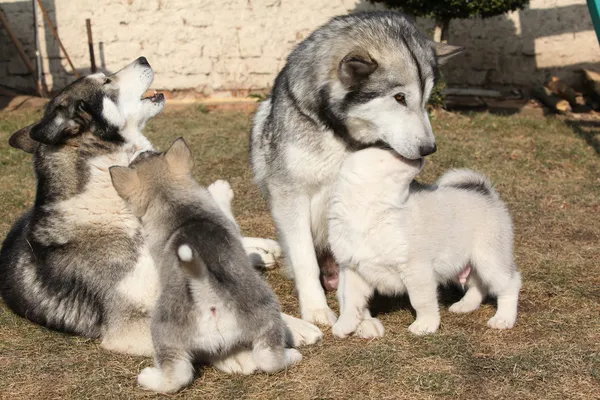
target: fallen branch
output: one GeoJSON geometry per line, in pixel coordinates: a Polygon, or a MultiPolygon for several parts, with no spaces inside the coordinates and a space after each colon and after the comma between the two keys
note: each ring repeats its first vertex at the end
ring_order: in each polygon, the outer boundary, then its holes
{"type": "Polygon", "coordinates": [[[535,86],[532,90],[532,95],[538,99],[543,104],[549,108],[554,111],[563,112],[571,111],[570,103],[566,100],[562,99],[556,95],[549,89],[543,86],[535,86]]]}
{"type": "Polygon", "coordinates": [[[551,81],[545,86],[560,97],[568,101],[571,107],[577,106],[576,94],[574,90],[566,83],[555,76],[553,76],[551,81]]]}

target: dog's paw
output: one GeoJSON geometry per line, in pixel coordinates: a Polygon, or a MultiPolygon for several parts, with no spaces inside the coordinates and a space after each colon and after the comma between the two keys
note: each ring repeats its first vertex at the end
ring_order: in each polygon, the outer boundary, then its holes
{"type": "Polygon", "coordinates": [[[141,386],[145,389],[161,393],[172,393],[176,392],[185,386],[185,383],[180,383],[174,382],[165,378],[163,372],[159,368],[153,367],[147,367],[142,370],[138,376],[137,380],[140,386],[141,386]]]}
{"type": "Polygon", "coordinates": [[[281,258],[282,254],[282,249],[278,242],[274,240],[266,238],[261,238],[261,242],[259,243],[255,243],[255,247],[260,248],[267,252],[271,254],[276,258],[281,258]]]}
{"type": "Polygon", "coordinates": [[[385,332],[385,329],[381,322],[376,318],[368,318],[361,321],[356,330],[356,336],[366,339],[370,339],[374,338],[383,337],[385,332]]]}
{"type": "Polygon", "coordinates": [[[488,320],[487,325],[492,328],[502,330],[506,329],[510,329],[514,327],[515,322],[513,319],[512,321],[501,316],[495,316],[488,320]]]}
{"type": "Polygon", "coordinates": [[[229,205],[234,197],[234,193],[228,181],[222,180],[218,180],[209,185],[208,190],[214,199],[218,202],[223,202],[229,205]]]}
{"type": "Polygon", "coordinates": [[[249,247],[244,247],[245,251],[248,256],[253,267],[258,268],[270,269],[274,268],[277,264],[277,260],[275,256],[271,253],[267,252],[261,248],[249,247]]]}
{"type": "Polygon", "coordinates": [[[416,335],[424,335],[434,333],[436,332],[440,324],[440,317],[429,317],[425,317],[417,318],[408,328],[410,332],[416,335]]]}
{"type": "Polygon", "coordinates": [[[311,308],[302,310],[302,318],[306,321],[316,324],[327,326],[331,326],[337,322],[337,316],[330,308],[326,307],[324,308],[317,308],[315,309],[311,308]]]}
{"type": "Polygon", "coordinates": [[[316,326],[306,321],[290,316],[286,314],[282,314],[282,319],[287,326],[291,334],[293,342],[293,346],[297,347],[314,344],[320,341],[323,337],[322,331],[316,326]]]}
{"type": "Polygon", "coordinates": [[[467,313],[472,312],[478,309],[480,305],[479,303],[469,303],[463,300],[461,300],[449,306],[449,311],[455,313],[467,313]]]}
{"type": "Polygon", "coordinates": [[[162,371],[160,369],[153,367],[145,367],[139,374],[137,378],[138,384],[144,388],[149,390],[158,391],[162,391],[163,381],[162,371]]]}
{"type": "Polygon", "coordinates": [[[282,255],[282,250],[278,242],[271,239],[248,237],[242,237],[242,243],[246,252],[250,258],[254,267],[265,268],[269,269],[274,267],[277,263],[277,261],[282,255]]]}
{"type": "Polygon", "coordinates": [[[299,363],[302,359],[302,355],[298,350],[294,349],[285,349],[286,367],[299,363]]]}
{"type": "Polygon", "coordinates": [[[224,358],[211,361],[213,365],[219,371],[229,374],[237,374],[248,375],[252,374],[258,370],[258,366],[253,357],[252,351],[246,349],[242,349],[224,358]]]}
{"type": "Polygon", "coordinates": [[[344,339],[354,333],[358,327],[362,320],[346,314],[342,314],[332,328],[332,333],[336,338],[344,339]]]}

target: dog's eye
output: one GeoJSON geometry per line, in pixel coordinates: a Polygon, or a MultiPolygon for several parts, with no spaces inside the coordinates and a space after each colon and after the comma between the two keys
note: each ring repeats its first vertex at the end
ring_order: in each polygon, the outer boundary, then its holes
{"type": "Polygon", "coordinates": [[[394,98],[398,103],[403,105],[406,106],[406,99],[404,94],[403,93],[399,93],[395,95],[394,98]]]}

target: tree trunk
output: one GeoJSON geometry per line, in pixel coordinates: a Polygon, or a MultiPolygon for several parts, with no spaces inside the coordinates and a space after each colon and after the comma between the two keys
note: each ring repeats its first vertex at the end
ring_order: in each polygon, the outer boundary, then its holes
{"type": "Polygon", "coordinates": [[[433,41],[440,43],[447,43],[449,35],[449,25],[450,19],[446,18],[435,19],[435,25],[433,41]]]}

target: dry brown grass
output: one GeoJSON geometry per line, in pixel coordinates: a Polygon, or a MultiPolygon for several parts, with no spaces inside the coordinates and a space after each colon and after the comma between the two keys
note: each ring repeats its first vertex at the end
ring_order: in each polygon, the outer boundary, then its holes
{"type": "MultiPolygon", "coordinates": [[[[495,310],[491,302],[470,315],[452,315],[443,307],[441,330],[435,335],[423,338],[411,336],[406,329],[413,318],[405,300],[378,302],[379,315],[387,330],[385,338],[369,342],[357,339],[335,340],[328,331],[322,344],[302,349],[304,360],[300,365],[276,375],[228,376],[207,367],[191,386],[171,398],[248,399],[286,398],[301,399],[333,399],[360,398],[386,399],[454,397],[468,399],[508,398],[515,399],[587,399],[600,397],[600,168],[593,124],[567,123],[557,118],[505,117],[483,114],[468,115],[437,113],[432,120],[440,148],[428,164],[423,179],[430,182],[448,167],[469,167],[488,173],[511,209],[516,227],[516,258],[524,278],[519,319],[515,329],[503,332],[488,330],[485,323],[495,310]]],[[[136,387],[136,374],[152,360],[109,353],[100,348],[97,341],[63,335],[43,329],[17,317],[0,304],[0,397],[8,399],[107,398],[161,398],[136,387]]],[[[234,212],[247,235],[274,237],[274,228],[265,204],[251,180],[247,152],[250,117],[240,113],[209,112],[193,107],[170,111],[153,121],[145,131],[158,148],[166,148],[177,136],[184,136],[194,151],[197,162],[196,175],[204,185],[219,177],[230,181],[235,191],[234,212]]],[[[29,156],[7,147],[8,134],[39,116],[30,114],[0,114],[0,187],[0,233],[3,237],[18,214],[31,205],[34,195],[34,181],[29,156]]],[[[287,312],[298,313],[291,283],[277,270],[266,274],[287,312]]],[[[445,291],[445,304],[458,293],[445,291]]],[[[336,307],[333,295],[329,304],[336,307]]]]}

